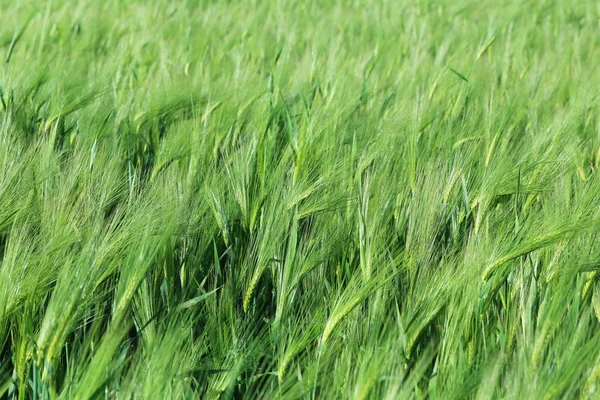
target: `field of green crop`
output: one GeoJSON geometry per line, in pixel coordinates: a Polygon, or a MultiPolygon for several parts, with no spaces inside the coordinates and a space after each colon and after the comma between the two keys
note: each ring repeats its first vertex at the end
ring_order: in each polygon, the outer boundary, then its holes
{"type": "Polygon", "coordinates": [[[180,0],[0,0],[0,397],[11,399],[178,399],[182,398],[233,399],[539,399],[600,398],[600,4],[592,0],[478,1],[422,0],[180,0]]]}

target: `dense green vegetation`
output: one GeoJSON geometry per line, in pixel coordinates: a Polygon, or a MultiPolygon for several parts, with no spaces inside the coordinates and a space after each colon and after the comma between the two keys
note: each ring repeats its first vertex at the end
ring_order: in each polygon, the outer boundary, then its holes
{"type": "Polygon", "coordinates": [[[106,0],[0,1],[0,397],[25,399],[82,398],[420,398],[594,398],[600,395],[600,175],[600,73],[600,7],[590,0],[482,1],[310,0],[226,1],[106,0]]]}

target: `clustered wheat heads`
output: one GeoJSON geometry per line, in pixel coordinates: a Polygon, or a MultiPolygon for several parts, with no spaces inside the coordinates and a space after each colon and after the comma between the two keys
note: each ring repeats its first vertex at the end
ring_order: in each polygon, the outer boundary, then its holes
{"type": "Polygon", "coordinates": [[[600,254],[596,238],[600,220],[600,143],[598,7],[592,0],[479,2],[364,0],[169,1],[0,1],[0,372],[0,397],[12,399],[97,398],[390,398],[596,398],[599,390],[600,254]]]}

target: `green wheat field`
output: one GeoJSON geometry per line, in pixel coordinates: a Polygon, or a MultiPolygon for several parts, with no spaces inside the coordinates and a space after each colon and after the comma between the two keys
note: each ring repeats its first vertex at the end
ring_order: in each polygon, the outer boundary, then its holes
{"type": "Polygon", "coordinates": [[[600,399],[600,3],[589,0],[254,0],[227,1],[191,0],[0,0],[0,398],[20,399],[600,399]]]}

